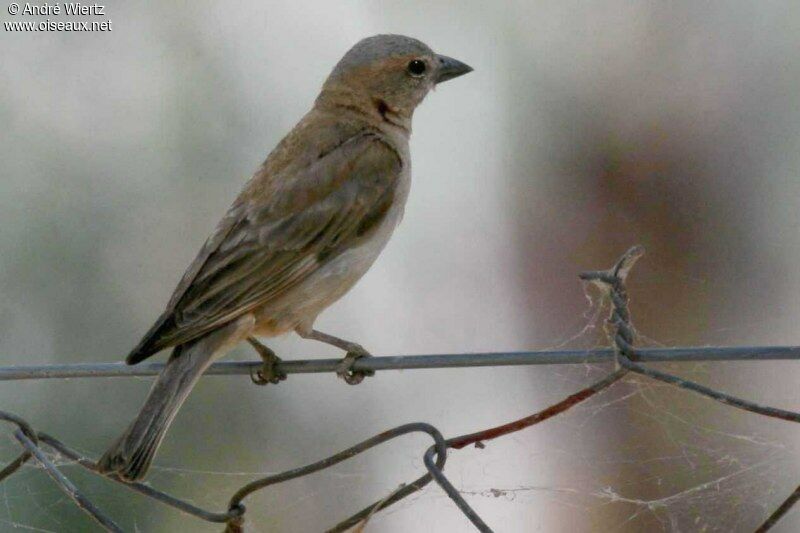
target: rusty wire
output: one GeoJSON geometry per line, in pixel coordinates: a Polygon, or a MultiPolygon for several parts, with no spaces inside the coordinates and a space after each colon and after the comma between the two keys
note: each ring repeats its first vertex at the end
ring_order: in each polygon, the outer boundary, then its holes
{"type": "MultiPolygon", "coordinates": [[[[225,524],[226,533],[243,532],[246,510],[243,501],[256,491],[328,468],[390,440],[415,432],[427,433],[434,442],[422,455],[427,473],[359,511],[331,528],[328,532],[342,532],[367,521],[377,512],[420,490],[434,479],[478,530],[485,533],[492,531],[443,473],[448,449],[461,449],[470,445],[482,448],[484,442],[533,426],[564,412],[615,384],[631,372],[693,392],[735,408],[791,422],[800,422],[800,413],[762,405],[727,394],[677,376],[649,368],[640,363],[657,361],[798,359],[800,347],[738,347],[647,349],[634,348],[635,332],[631,322],[625,281],[633,265],[644,254],[644,249],[638,245],[627,251],[610,270],[582,273],[579,278],[594,284],[604,292],[612,306],[608,322],[613,337],[613,350],[528,352],[381,357],[359,360],[356,370],[385,370],[395,368],[428,368],[598,362],[614,358],[617,368],[599,380],[541,411],[502,425],[447,439],[433,425],[417,422],[392,428],[322,460],[274,475],[259,478],[243,486],[232,495],[225,512],[208,511],[143,483],[123,481],[112,473],[106,477],[161,503],[208,522],[225,524]]],[[[22,447],[22,452],[0,471],[0,483],[33,458],[77,505],[107,531],[122,531],[120,527],[92,503],[47,457],[43,445],[88,470],[100,475],[94,462],[48,434],[35,431],[23,418],[0,410],[0,420],[16,425],[14,435],[22,447]]],[[[0,368],[0,380],[70,377],[114,377],[156,374],[163,365],[153,364],[130,368],[115,364],[97,365],[62,365],[0,368]]],[[[288,373],[333,372],[337,359],[282,362],[280,370],[288,373]]],[[[755,531],[761,533],[770,530],[800,499],[800,485],[781,504],[755,531]]],[[[263,363],[219,363],[208,369],[210,374],[249,374],[263,363]]]]}

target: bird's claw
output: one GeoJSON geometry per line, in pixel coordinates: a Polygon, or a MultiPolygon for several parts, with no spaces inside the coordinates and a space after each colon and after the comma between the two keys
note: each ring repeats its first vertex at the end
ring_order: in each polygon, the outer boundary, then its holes
{"type": "Polygon", "coordinates": [[[252,382],[258,385],[264,386],[270,383],[277,384],[287,378],[287,374],[276,369],[276,364],[282,361],[271,349],[258,342],[255,338],[247,339],[256,350],[262,359],[263,363],[262,368],[255,370],[251,370],[250,375],[252,382]]]}
{"type": "Polygon", "coordinates": [[[348,385],[358,385],[367,377],[374,376],[375,372],[372,370],[353,370],[354,365],[358,359],[372,356],[367,351],[360,347],[355,349],[351,349],[341,361],[337,367],[336,372],[337,376],[344,380],[348,385]]]}
{"type": "Polygon", "coordinates": [[[277,384],[286,379],[288,374],[279,371],[275,368],[275,364],[281,359],[276,358],[276,361],[269,362],[265,361],[261,368],[257,369],[251,370],[250,376],[253,383],[262,386],[272,383],[273,384],[277,384]]]}

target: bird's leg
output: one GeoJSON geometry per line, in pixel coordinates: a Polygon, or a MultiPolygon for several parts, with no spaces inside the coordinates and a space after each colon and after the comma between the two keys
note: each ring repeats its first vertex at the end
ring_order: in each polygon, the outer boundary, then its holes
{"type": "Polygon", "coordinates": [[[329,344],[339,348],[345,351],[346,355],[341,361],[336,370],[337,375],[350,385],[356,385],[362,382],[365,377],[374,375],[374,371],[356,371],[352,369],[353,366],[358,359],[372,356],[361,345],[312,329],[306,329],[298,328],[296,331],[302,338],[315,340],[329,344]]]}
{"type": "Polygon", "coordinates": [[[281,381],[286,379],[287,375],[277,370],[274,366],[282,360],[276,355],[274,351],[258,341],[256,338],[251,336],[246,339],[250,344],[258,353],[263,361],[263,365],[261,369],[251,373],[251,378],[253,382],[259,385],[265,385],[269,383],[277,384],[281,381]]]}

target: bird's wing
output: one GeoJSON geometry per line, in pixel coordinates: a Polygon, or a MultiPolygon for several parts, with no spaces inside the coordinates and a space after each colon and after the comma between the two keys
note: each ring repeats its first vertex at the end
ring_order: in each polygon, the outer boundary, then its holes
{"type": "Polygon", "coordinates": [[[364,133],[351,138],[301,170],[294,170],[291,175],[270,177],[262,182],[268,184],[269,192],[256,194],[257,202],[245,195],[240,197],[209,239],[180,282],[163,315],[127,358],[128,364],[134,364],[167,347],[186,343],[278,297],[302,281],[333,257],[359,243],[385,216],[392,204],[402,165],[399,155],[386,141],[374,134],[364,133]]]}

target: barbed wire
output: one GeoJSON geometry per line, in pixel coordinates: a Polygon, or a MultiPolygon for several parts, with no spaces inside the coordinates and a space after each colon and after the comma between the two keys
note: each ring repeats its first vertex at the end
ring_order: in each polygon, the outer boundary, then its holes
{"type": "MultiPolygon", "coordinates": [[[[540,411],[506,424],[447,439],[432,425],[421,422],[405,424],[380,433],[347,449],[316,462],[277,474],[256,479],[240,488],[232,495],[224,512],[209,511],[143,483],[124,481],[114,474],[100,474],[96,463],[50,435],[34,430],[28,422],[15,414],[0,411],[0,420],[16,425],[14,435],[23,451],[0,471],[0,483],[33,459],[77,505],[107,531],[118,532],[123,530],[86,497],[47,456],[44,447],[90,471],[116,481],[129,489],[207,522],[225,524],[226,533],[244,532],[246,509],[243,502],[248,496],[267,487],[314,473],[349,459],[386,442],[411,433],[426,433],[434,442],[424,453],[423,460],[427,473],[397,489],[332,527],[328,532],[342,532],[360,524],[362,529],[373,515],[420,490],[434,480],[477,529],[484,533],[493,532],[444,474],[448,448],[458,450],[470,445],[483,448],[484,442],[528,428],[560,414],[617,383],[631,372],[693,392],[735,408],[791,422],[800,422],[800,413],[758,404],[643,365],[648,362],[764,360],[795,360],[800,358],[800,346],[635,348],[635,331],[632,325],[625,282],[632,267],[644,253],[642,246],[635,246],[626,252],[611,269],[582,273],[580,278],[597,286],[610,301],[611,311],[607,321],[612,337],[613,350],[572,350],[372,357],[357,360],[354,371],[523,365],[593,363],[615,360],[616,369],[595,382],[540,411]]],[[[94,377],[123,377],[156,375],[165,365],[156,363],[131,367],[116,363],[99,364],[19,366],[0,367],[0,380],[94,377]]],[[[277,370],[287,373],[335,372],[339,359],[318,359],[280,362],[277,370]]],[[[264,365],[261,361],[217,363],[211,366],[205,375],[252,375],[264,365]]],[[[762,533],[770,530],[800,499],[799,485],[755,531],[762,533]]]]}

